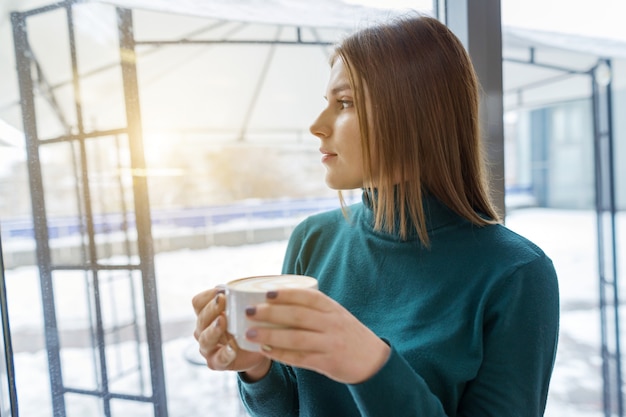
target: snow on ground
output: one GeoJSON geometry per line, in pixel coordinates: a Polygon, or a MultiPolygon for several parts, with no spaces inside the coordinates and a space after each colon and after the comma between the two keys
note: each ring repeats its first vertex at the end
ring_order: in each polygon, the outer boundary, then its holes
{"type": "MultiPolygon", "coordinates": [[[[561,321],[560,344],[546,411],[546,417],[602,417],[602,389],[596,251],[595,216],[593,212],[540,209],[521,209],[511,212],[507,218],[507,226],[537,243],[553,260],[559,276],[561,299],[561,321]]],[[[286,241],[281,241],[235,247],[214,247],[203,250],[185,250],[157,254],[156,261],[160,314],[163,323],[178,323],[180,336],[165,341],[163,347],[169,417],[193,417],[204,415],[231,417],[245,416],[237,397],[235,380],[233,374],[210,371],[202,365],[192,333],[194,317],[190,301],[197,292],[236,277],[280,272],[286,241]]],[[[20,414],[26,417],[52,417],[46,354],[43,349],[16,351],[15,358],[20,414]]],[[[36,267],[23,267],[7,271],[7,288],[12,329],[15,334],[41,329],[42,323],[36,267]]],[[[92,359],[88,349],[66,349],[63,357],[66,381],[79,384],[88,379],[86,373],[92,359]]],[[[101,416],[95,402],[70,400],[68,404],[68,417],[92,417],[101,416]]],[[[112,415],[118,417],[152,417],[152,407],[125,404],[122,412],[112,415]]],[[[68,279],[68,285],[57,292],[57,297],[71,305],[78,295],[68,279]]],[[[626,247],[619,242],[626,234],[625,216],[618,224],[618,260],[626,260],[626,247]]],[[[136,380],[120,386],[131,391],[139,388],[136,380]]],[[[122,356],[132,346],[121,344],[119,348],[122,356]]]]}

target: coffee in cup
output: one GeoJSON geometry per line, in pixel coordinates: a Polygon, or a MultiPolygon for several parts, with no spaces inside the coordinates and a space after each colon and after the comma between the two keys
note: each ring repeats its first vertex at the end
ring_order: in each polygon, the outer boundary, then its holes
{"type": "Polygon", "coordinates": [[[239,347],[244,350],[259,351],[261,345],[248,341],[245,337],[245,333],[249,327],[275,327],[272,325],[261,322],[251,322],[246,315],[246,308],[265,302],[267,292],[288,288],[294,288],[317,289],[317,279],[308,276],[288,274],[277,275],[257,276],[237,279],[229,282],[225,285],[226,301],[227,330],[235,339],[239,347]]]}

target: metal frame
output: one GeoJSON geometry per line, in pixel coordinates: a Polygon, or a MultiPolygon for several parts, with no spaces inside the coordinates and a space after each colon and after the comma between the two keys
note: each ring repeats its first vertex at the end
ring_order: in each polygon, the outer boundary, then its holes
{"type": "MultiPolygon", "coordinates": [[[[145,167],[134,55],[134,43],[130,10],[117,10],[120,39],[121,68],[124,87],[127,121],[127,126],[113,131],[85,132],[82,120],[80,85],[75,45],[72,6],[78,1],[68,0],[30,11],[11,13],[13,29],[20,95],[25,134],[37,259],[39,269],[44,319],[46,346],[49,367],[54,417],[64,417],[66,413],[65,395],[69,393],[94,397],[102,400],[103,413],[107,417],[111,417],[111,400],[120,399],[153,404],[155,417],[168,417],[155,277],[149,201],[145,176],[133,175],[133,195],[139,264],[130,262],[124,265],[108,265],[99,263],[94,226],[86,143],[90,139],[114,135],[126,135],[130,144],[130,166],[133,171],[145,171],[145,167]],[[124,326],[114,325],[113,329],[104,329],[101,300],[101,287],[106,284],[103,275],[107,271],[127,271],[131,286],[133,274],[139,272],[143,286],[146,340],[148,349],[152,395],[136,395],[112,392],[109,383],[112,377],[108,369],[105,332],[119,332],[124,326]],[[43,84],[46,99],[56,111],[53,89],[46,83],[41,83],[43,73],[29,45],[26,24],[28,17],[65,8],[68,26],[73,87],[77,125],[73,134],[59,110],[57,116],[62,126],[66,127],[66,134],[60,137],[46,140],[39,137],[36,120],[34,83],[43,84]],[[74,158],[78,147],[77,167],[77,194],[79,198],[79,211],[87,241],[83,243],[83,262],[79,265],[55,265],[51,259],[44,194],[44,187],[39,156],[40,148],[51,143],[69,143],[74,158]],[[95,364],[99,378],[97,390],[68,387],[63,383],[60,336],[57,320],[52,272],[65,270],[83,270],[91,289],[87,297],[94,297],[89,313],[94,315],[95,326],[91,333],[95,364]],[[36,81],[33,76],[33,68],[36,68],[36,81]]],[[[134,326],[137,345],[139,341],[137,330],[138,323],[136,319],[129,326],[134,326]]],[[[139,357],[137,371],[142,374],[142,361],[139,357]]]]}
{"type": "Polygon", "coordinates": [[[43,182],[41,174],[37,136],[37,130],[34,99],[33,81],[31,77],[32,65],[26,27],[26,19],[30,14],[11,13],[16,56],[16,66],[18,70],[18,80],[21,102],[22,118],[24,122],[24,130],[26,141],[26,150],[28,163],[32,213],[36,244],[36,256],[39,269],[42,301],[44,317],[46,347],[51,381],[58,381],[52,383],[52,401],[54,410],[66,410],[62,390],[59,337],[56,321],[56,314],[52,287],[51,264],[45,205],[43,194],[43,182]]]}
{"type": "MultiPolygon", "coordinates": [[[[0,236],[0,309],[2,328],[1,328],[3,343],[0,347],[4,361],[1,367],[3,371],[2,377],[6,376],[6,384],[9,403],[7,408],[0,408],[0,417],[18,417],[18,401],[17,397],[12,342],[6,290],[6,283],[4,269],[4,264],[2,248],[2,242],[0,236]]],[[[0,396],[4,396],[6,392],[0,392],[0,396]]],[[[0,404],[3,406],[6,404],[0,404]]]]}
{"type": "MultiPolygon", "coordinates": [[[[135,193],[135,208],[139,255],[141,263],[143,289],[145,300],[147,335],[147,340],[150,347],[150,363],[155,411],[155,417],[166,417],[168,413],[165,388],[165,379],[162,356],[162,349],[160,323],[158,308],[154,260],[154,251],[151,230],[151,216],[149,203],[147,178],[142,175],[133,175],[133,185],[135,193]]],[[[129,135],[131,146],[131,168],[145,170],[146,166],[144,154],[139,95],[137,80],[136,59],[132,15],[131,10],[117,9],[120,45],[121,60],[127,120],[129,127],[129,135]]]]}
{"type": "Polygon", "coordinates": [[[529,60],[503,57],[504,61],[534,66],[559,71],[560,75],[519,87],[515,90],[521,91],[531,88],[538,88],[550,83],[559,81],[571,76],[588,76],[591,84],[591,92],[594,151],[594,178],[599,291],[603,393],[603,409],[605,417],[625,417],[619,316],[620,302],[618,276],[616,216],[617,210],[615,192],[616,194],[612,93],[612,63],[610,59],[600,58],[590,69],[582,70],[537,62],[534,48],[529,48],[529,60]]]}
{"type": "Polygon", "coordinates": [[[616,239],[616,215],[614,147],[612,112],[612,64],[610,59],[602,59],[588,72],[591,78],[594,118],[594,149],[598,261],[601,327],[601,344],[604,413],[606,417],[615,416],[624,417],[624,398],[621,359],[619,307],[620,301],[618,282],[617,248],[616,239]]]}

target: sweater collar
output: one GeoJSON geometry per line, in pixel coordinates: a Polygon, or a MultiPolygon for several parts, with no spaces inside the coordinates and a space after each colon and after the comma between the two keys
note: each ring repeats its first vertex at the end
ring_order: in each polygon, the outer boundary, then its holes
{"type": "MultiPolygon", "coordinates": [[[[455,213],[429,192],[425,190],[422,194],[422,200],[426,221],[427,230],[429,234],[433,231],[448,224],[459,221],[461,217],[455,213]]],[[[362,201],[365,208],[365,218],[372,228],[374,224],[374,216],[372,200],[377,194],[377,189],[369,190],[363,188],[362,197],[362,201]]],[[[411,221],[409,224],[410,227],[408,236],[411,241],[418,238],[417,232],[411,221]]],[[[396,207],[396,224],[394,228],[393,236],[399,236],[399,209],[396,207]]],[[[388,234],[381,231],[380,233],[388,234]]]]}

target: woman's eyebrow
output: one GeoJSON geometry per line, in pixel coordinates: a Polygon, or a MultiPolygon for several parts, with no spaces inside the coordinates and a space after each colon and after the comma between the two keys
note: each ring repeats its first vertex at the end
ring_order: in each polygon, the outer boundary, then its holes
{"type": "Polygon", "coordinates": [[[349,84],[347,83],[343,84],[341,84],[331,89],[331,93],[334,95],[338,95],[337,94],[346,90],[350,90],[351,88],[349,84]]]}
{"type": "MultiPolygon", "coordinates": [[[[330,92],[332,96],[338,95],[340,93],[347,90],[351,90],[350,84],[346,83],[345,84],[341,84],[333,88],[332,88],[330,92]]],[[[323,97],[326,99],[328,99],[326,95],[323,97]]]]}

